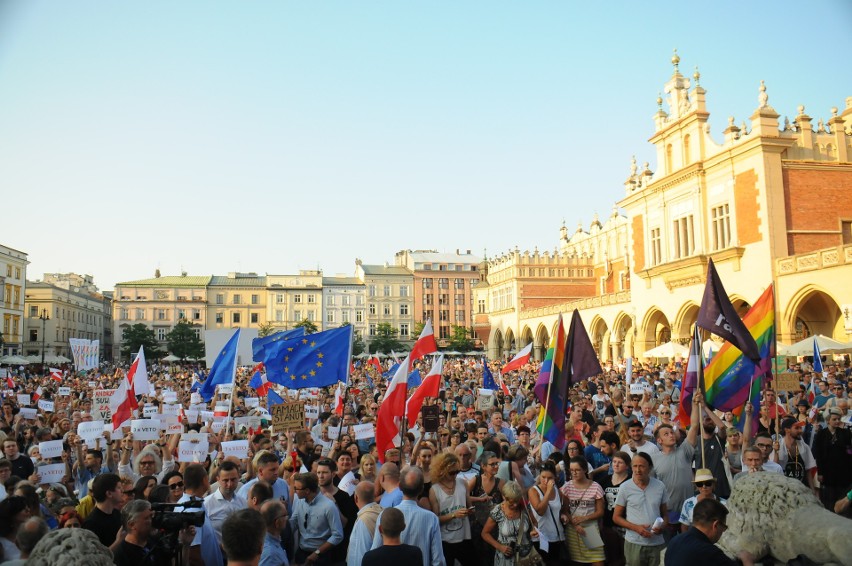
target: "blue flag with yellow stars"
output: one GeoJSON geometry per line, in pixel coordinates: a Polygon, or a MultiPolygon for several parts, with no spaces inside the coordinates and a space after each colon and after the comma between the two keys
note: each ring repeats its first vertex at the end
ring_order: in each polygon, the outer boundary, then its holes
{"type": "Polygon", "coordinates": [[[264,361],[267,371],[267,380],[296,389],[334,385],[339,381],[347,382],[349,371],[349,355],[353,329],[350,325],[289,340],[280,340],[267,347],[268,354],[264,361]]]}
{"type": "Polygon", "coordinates": [[[299,327],[289,330],[276,332],[268,336],[255,338],[252,341],[252,357],[254,362],[266,362],[265,357],[269,354],[268,349],[275,343],[281,340],[285,340],[292,339],[304,336],[305,332],[304,327],[299,327]]]}
{"type": "Polygon", "coordinates": [[[214,396],[216,386],[222,384],[230,384],[234,382],[236,366],[236,360],[240,331],[241,330],[237,329],[215,359],[207,377],[199,389],[199,393],[205,401],[209,401],[214,396]]]}

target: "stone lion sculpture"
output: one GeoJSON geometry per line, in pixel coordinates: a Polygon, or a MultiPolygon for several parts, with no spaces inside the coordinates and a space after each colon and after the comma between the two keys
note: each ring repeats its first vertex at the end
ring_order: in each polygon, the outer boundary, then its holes
{"type": "Polygon", "coordinates": [[[852,521],[826,510],[812,492],[799,481],[772,472],[759,472],[744,476],[737,480],[727,506],[730,512],[727,518],[728,527],[718,544],[728,554],[733,557],[741,550],[746,550],[756,557],[772,556],[783,563],[802,555],[815,562],[828,565],[837,564],[852,566],[852,521]]]}
{"type": "Polygon", "coordinates": [[[93,532],[79,528],[68,528],[51,531],[37,543],[26,564],[34,566],[66,566],[79,564],[89,566],[112,566],[113,562],[112,554],[108,548],[101,544],[98,538],[93,532]]]}

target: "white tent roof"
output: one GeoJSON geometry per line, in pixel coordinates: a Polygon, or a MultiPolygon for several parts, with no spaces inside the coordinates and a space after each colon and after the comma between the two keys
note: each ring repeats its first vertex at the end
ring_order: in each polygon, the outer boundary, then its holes
{"type": "Polygon", "coordinates": [[[679,344],[674,342],[669,342],[646,351],[645,352],[642,357],[647,358],[666,358],[673,359],[679,356],[682,357],[686,357],[689,351],[688,347],[679,344]]]}

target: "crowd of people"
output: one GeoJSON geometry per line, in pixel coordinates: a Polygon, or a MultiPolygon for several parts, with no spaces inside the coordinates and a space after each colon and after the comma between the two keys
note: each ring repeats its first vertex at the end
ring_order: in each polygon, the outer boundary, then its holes
{"type": "MultiPolygon", "coordinates": [[[[852,500],[852,438],[848,405],[850,362],[825,363],[826,373],[814,374],[807,362],[789,368],[801,376],[801,390],[782,393],[765,384],[756,421],[708,409],[698,391],[684,407],[680,402],[681,363],[633,365],[631,388],[625,380],[625,364],[606,364],[602,374],[571,386],[561,438],[546,440],[537,421],[542,406],[531,390],[541,370],[537,361],[502,377],[510,392],[482,391],[483,359],[459,357],[444,363],[440,395],[425,404],[438,406],[438,423],[417,418],[393,446],[380,454],[373,439],[355,433],[352,425],[376,423],[388,380],[368,365],[352,368],[341,415],[335,413],[334,388],[292,391],[278,387],[281,397],[301,399],[318,409],[300,431],[275,431],[265,401],[249,385],[250,369],[239,368],[232,389],[203,407],[211,412],[228,397],[229,414],[211,419],[192,411],[195,368],[153,365],[150,372],[151,393],[139,398],[138,415],[164,412],[166,404],[180,404],[182,432],[163,430],[156,440],[136,440],[128,429],[112,431],[108,424],[101,439],[82,438],[79,425],[103,418],[93,405],[95,389],[115,389],[123,377],[122,367],[52,376],[14,372],[6,384],[0,417],[0,564],[73,563],[49,548],[60,543],[86,550],[91,563],[126,565],[178,563],[211,566],[235,563],[371,566],[399,558],[426,566],[537,564],[649,565],[698,563],[703,564],[750,564],[759,558],[745,553],[731,560],[714,544],[726,530],[726,501],[742,476],[757,473],[779,473],[804,483],[827,508],[849,517],[852,500]],[[184,461],[178,446],[191,432],[195,441],[206,435],[208,457],[184,461]],[[247,440],[245,457],[225,453],[223,442],[247,440]],[[63,477],[46,482],[41,474],[64,464],[63,477]],[[61,441],[61,454],[43,453],[56,440],[61,441]],[[811,379],[816,393],[809,399],[811,379]],[[53,404],[37,404],[36,396],[53,404]]],[[[429,358],[418,363],[426,374],[429,358]]]]}

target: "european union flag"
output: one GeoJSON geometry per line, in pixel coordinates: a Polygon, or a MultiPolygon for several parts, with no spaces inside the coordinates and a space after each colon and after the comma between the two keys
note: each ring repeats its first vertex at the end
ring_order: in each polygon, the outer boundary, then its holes
{"type": "Polygon", "coordinates": [[[383,377],[389,377],[395,375],[400,365],[399,363],[394,363],[387,371],[383,373],[383,377]]]}
{"type": "Polygon", "coordinates": [[[488,367],[487,360],[483,359],[483,389],[488,389],[496,391],[496,390],[500,389],[497,385],[492,373],[488,367]]]}
{"type": "Polygon", "coordinates": [[[409,374],[407,381],[407,387],[419,387],[422,383],[422,379],[421,374],[419,370],[415,370],[409,374]]]}
{"type": "Polygon", "coordinates": [[[235,375],[237,350],[239,339],[240,331],[238,328],[216,358],[210,371],[206,379],[199,389],[199,393],[205,401],[209,401],[214,396],[216,385],[233,383],[235,375]]]}
{"type": "Polygon", "coordinates": [[[285,340],[292,339],[304,336],[305,332],[304,327],[299,327],[285,331],[280,331],[265,337],[259,337],[252,340],[252,357],[254,362],[263,362],[267,353],[267,349],[273,344],[281,340],[285,340]]]}
{"type": "Polygon", "coordinates": [[[340,381],[344,382],[348,381],[350,350],[353,330],[351,326],[342,327],[289,340],[282,340],[275,342],[265,362],[268,380],[295,389],[330,386],[340,381]]]}
{"type": "Polygon", "coordinates": [[[270,389],[267,396],[267,407],[272,407],[272,406],[284,403],[284,399],[279,396],[275,391],[270,389]]]}

